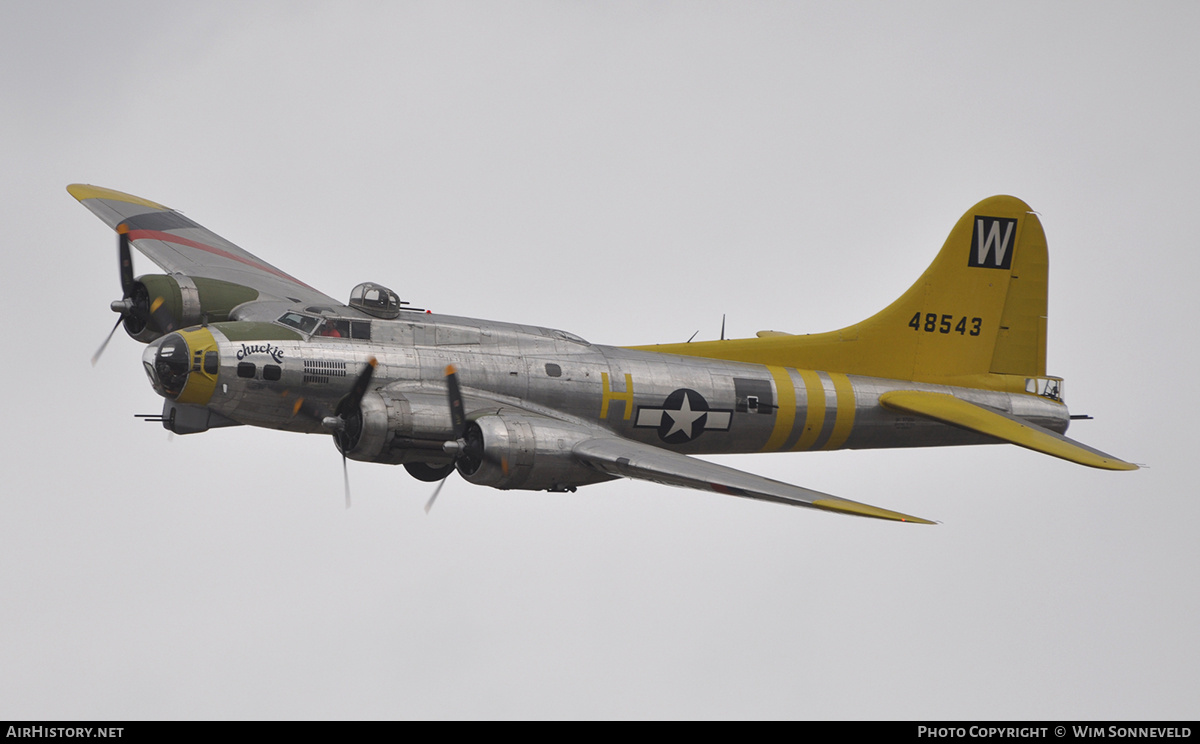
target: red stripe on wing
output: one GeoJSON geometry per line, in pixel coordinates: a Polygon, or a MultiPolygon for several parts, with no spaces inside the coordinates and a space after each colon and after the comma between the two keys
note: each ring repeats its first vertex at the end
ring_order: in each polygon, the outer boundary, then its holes
{"type": "Polygon", "coordinates": [[[165,232],[150,230],[134,230],[129,233],[129,240],[150,239],[187,246],[242,263],[253,268],[276,276],[316,292],[317,290],[295,278],[277,269],[215,247],[165,232]]]}

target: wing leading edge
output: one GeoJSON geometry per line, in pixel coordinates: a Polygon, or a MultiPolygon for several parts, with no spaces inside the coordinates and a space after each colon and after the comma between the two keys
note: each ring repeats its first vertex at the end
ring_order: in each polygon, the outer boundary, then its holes
{"type": "Polygon", "coordinates": [[[68,192],[113,229],[122,224],[128,226],[131,244],[167,272],[228,282],[253,289],[270,298],[288,299],[340,307],[344,305],[210,231],[177,211],[151,201],[118,191],[84,184],[73,184],[67,187],[68,192]]]}
{"type": "Polygon", "coordinates": [[[777,481],[634,441],[613,436],[591,438],[576,445],[572,452],[580,459],[596,469],[612,475],[790,505],[809,507],[847,514],[895,521],[936,524],[925,519],[840,498],[835,496],[777,481]]]}

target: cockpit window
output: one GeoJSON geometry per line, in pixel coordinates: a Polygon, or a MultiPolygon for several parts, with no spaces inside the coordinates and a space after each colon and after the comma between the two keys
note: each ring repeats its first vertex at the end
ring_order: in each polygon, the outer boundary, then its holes
{"type": "Polygon", "coordinates": [[[326,318],[316,333],[319,337],[337,338],[348,338],[364,340],[370,340],[370,321],[364,321],[335,318],[326,318]]]}
{"type": "Polygon", "coordinates": [[[331,318],[324,321],[318,333],[318,336],[336,338],[350,338],[350,321],[342,319],[333,319],[331,318]]]}
{"type": "Polygon", "coordinates": [[[279,318],[278,322],[282,324],[299,330],[306,334],[311,334],[315,329],[320,321],[320,319],[294,312],[288,312],[279,318]]]}

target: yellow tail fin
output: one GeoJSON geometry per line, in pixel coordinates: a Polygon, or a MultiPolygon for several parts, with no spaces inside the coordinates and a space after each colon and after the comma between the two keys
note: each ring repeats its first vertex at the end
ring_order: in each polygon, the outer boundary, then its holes
{"type": "Polygon", "coordinates": [[[763,334],[759,338],[635,347],[660,352],[915,381],[954,384],[995,389],[1023,390],[1026,378],[1045,376],[1048,259],[1045,235],[1038,218],[1023,201],[1010,196],[996,196],[981,201],[961,217],[931,265],[910,289],[881,312],[859,323],[837,331],[809,335],[763,334]]]}

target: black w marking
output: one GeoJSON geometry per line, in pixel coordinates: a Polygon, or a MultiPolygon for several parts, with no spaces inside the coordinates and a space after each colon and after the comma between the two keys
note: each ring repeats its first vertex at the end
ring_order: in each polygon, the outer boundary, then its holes
{"type": "Polygon", "coordinates": [[[1007,270],[1011,268],[1017,225],[1017,219],[975,216],[973,234],[968,257],[968,265],[972,267],[1002,269],[1007,270]]]}

